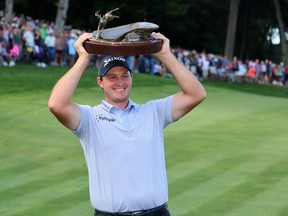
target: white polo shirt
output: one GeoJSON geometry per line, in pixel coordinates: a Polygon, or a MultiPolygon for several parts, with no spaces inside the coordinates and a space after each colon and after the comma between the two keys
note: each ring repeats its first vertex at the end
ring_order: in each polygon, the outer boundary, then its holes
{"type": "Polygon", "coordinates": [[[172,123],[172,116],[171,109],[173,96],[169,96],[168,98],[153,100],[141,105],[135,103],[130,100],[127,108],[123,110],[104,101],[99,105],[93,107],[86,105],[79,105],[81,112],[81,121],[75,133],[80,140],[84,153],[88,169],[90,197],[93,208],[104,211],[111,212],[115,212],[134,211],[153,208],[161,205],[168,201],[168,188],[165,164],[163,130],[168,124],[172,123]]]}

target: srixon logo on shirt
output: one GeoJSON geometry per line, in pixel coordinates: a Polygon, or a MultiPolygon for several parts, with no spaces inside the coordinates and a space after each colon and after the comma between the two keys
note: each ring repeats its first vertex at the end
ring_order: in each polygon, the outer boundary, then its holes
{"type": "Polygon", "coordinates": [[[109,118],[104,116],[100,114],[99,114],[97,115],[96,116],[96,120],[97,122],[102,121],[114,122],[117,120],[113,118],[109,118]]]}

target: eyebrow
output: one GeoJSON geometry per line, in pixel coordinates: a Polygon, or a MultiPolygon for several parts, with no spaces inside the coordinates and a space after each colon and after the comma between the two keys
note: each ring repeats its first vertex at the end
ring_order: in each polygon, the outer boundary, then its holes
{"type": "MultiPolygon", "coordinates": [[[[124,72],[120,74],[119,75],[123,75],[130,74],[131,76],[131,73],[128,69],[127,72],[124,72]]],[[[109,74],[103,75],[106,76],[117,75],[119,74],[117,73],[118,74],[114,73],[109,74]]]]}

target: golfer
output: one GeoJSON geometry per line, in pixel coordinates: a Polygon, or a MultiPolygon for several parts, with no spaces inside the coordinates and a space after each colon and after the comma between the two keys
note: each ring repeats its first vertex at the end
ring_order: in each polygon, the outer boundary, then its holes
{"type": "Polygon", "coordinates": [[[103,89],[104,99],[99,105],[94,106],[77,104],[71,101],[80,79],[89,63],[91,55],[87,53],[83,46],[84,41],[92,37],[89,33],[82,34],[74,44],[79,57],[73,67],[57,82],[52,91],[48,104],[50,110],[62,124],[71,130],[79,138],[84,152],[89,174],[89,186],[91,203],[95,211],[94,216],[137,215],[170,216],[167,204],[168,199],[168,188],[165,164],[163,129],[170,124],[181,118],[204,100],[206,96],[205,89],[192,73],[181,64],[170,51],[170,41],[162,34],[153,32],[152,37],[163,41],[162,49],[154,55],[171,73],[180,87],[181,91],[165,98],[152,100],[140,105],[132,101],[129,97],[133,81],[131,71],[124,57],[118,56],[106,56],[100,64],[97,80],[98,85],[103,89]]]}

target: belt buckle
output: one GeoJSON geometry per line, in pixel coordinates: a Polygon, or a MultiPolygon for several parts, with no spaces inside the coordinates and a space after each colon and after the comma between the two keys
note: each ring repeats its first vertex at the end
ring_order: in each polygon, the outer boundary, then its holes
{"type": "Polygon", "coordinates": [[[141,211],[135,211],[137,212],[132,212],[131,216],[142,216],[146,215],[145,212],[141,211]]]}

